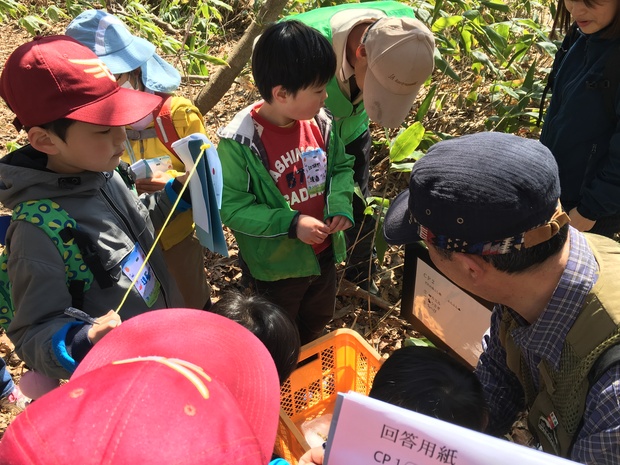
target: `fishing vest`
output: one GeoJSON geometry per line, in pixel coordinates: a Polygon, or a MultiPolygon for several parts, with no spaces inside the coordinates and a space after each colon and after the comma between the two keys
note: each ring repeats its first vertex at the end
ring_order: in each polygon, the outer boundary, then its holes
{"type": "Polygon", "coordinates": [[[620,274],[620,247],[617,242],[601,236],[585,234],[599,267],[599,274],[596,282],[586,298],[581,311],[566,337],[557,371],[544,359],[539,366],[539,390],[535,389],[532,377],[519,348],[510,333],[520,326],[508,312],[504,312],[499,333],[500,340],[507,353],[507,367],[516,374],[524,390],[526,404],[529,408],[528,425],[531,432],[536,435],[545,452],[564,457],[569,457],[576,435],[581,426],[587,396],[590,386],[588,376],[597,359],[608,349],[620,342],[620,288],[617,284],[617,278],[620,274]]]}

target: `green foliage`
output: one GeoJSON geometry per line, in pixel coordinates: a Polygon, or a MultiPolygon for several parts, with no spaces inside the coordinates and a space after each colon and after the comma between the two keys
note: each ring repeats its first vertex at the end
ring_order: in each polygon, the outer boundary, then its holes
{"type": "MultiPolygon", "coordinates": [[[[221,25],[223,14],[233,12],[229,3],[221,0],[171,0],[146,2],[130,0],[115,3],[113,12],[129,27],[132,32],[154,43],[168,60],[183,69],[185,75],[208,75],[207,63],[226,65],[225,60],[209,54],[209,36],[223,33],[221,25]]],[[[57,4],[49,4],[42,6],[32,5],[27,7],[14,0],[0,0],[0,21],[5,21],[10,18],[17,19],[20,26],[33,36],[53,29],[54,24],[61,21],[65,22],[73,18],[89,7],[105,9],[107,2],[103,1],[94,2],[82,0],[66,0],[64,7],[57,4]]]]}
{"type": "Polygon", "coordinates": [[[283,17],[289,14],[298,13],[311,10],[322,7],[332,6],[347,3],[361,3],[357,0],[294,0],[288,4],[283,13],[283,17]]]}
{"type": "Polygon", "coordinates": [[[390,161],[394,163],[397,162],[401,162],[406,159],[412,159],[417,160],[420,156],[419,152],[416,151],[425,134],[424,126],[418,121],[410,126],[395,139],[390,150],[390,161]]]}
{"type": "Polygon", "coordinates": [[[19,16],[27,13],[29,10],[18,1],[14,0],[0,0],[0,20],[5,21],[11,18],[16,18],[19,16]]]}
{"type": "MultiPolygon", "coordinates": [[[[533,129],[538,104],[548,70],[532,57],[552,57],[557,46],[548,39],[548,27],[543,27],[545,15],[554,12],[554,5],[548,0],[485,0],[480,2],[472,0],[400,0],[413,6],[417,16],[431,28],[436,38],[435,64],[437,70],[465,88],[465,92],[453,95],[454,89],[439,87],[429,79],[425,86],[428,90],[414,120],[419,123],[442,109],[447,101],[466,108],[475,106],[482,99],[489,99],[496,113],[485,122],[488,130],[515,132],[523,128],[533,129]]],[[[34,3],[27,7],[17,0],[0,0],[0,20],[18,19],[20,26],[33,35],[48,31],[55,23],[73,18],[86,8],[104,8],[111,6],[116,14],[137,34],[154,43],[167,58],[190,75],[208,75],[207,64],[225,65],[225,59],[210,54],[209,37],[224,34],[223,21],[234,15],[241,16],[254,14],[262,2],[254,2],[252,7],[241,0],[228,1],[220,0],[125,0],[109,5],[107,1],[65,0],[64,5],[34,3]]],[[[287,14],[343,3],[356,3],[356,0],[292,0],[282,14],[287,14]]],[[[441,137],[430,133],[420,148],[425,149],[441,137]]]]}
{"type": "Polygon", "coordinates": [[[37,15],[28,15],[23,17],[18,20],[19,25],[29,32],[32,36],[36,35],[49,26],[47,22],[41,17],[37,15]]]}
{"type": "Polygon", "coordinates": [[[209,39],[210,35],[222,34],[221,24],[223,13],[232,11],[232,7],[226,2],[219,0],[197,1],[189,0],[166,0],[161,2],[156,2],[152,5],[143,3],[139,1],[130,1],[124,5],[125,12],[121,19],[134,31],[160,48],[165,55],[175,56],[177,61],[169,60],[176,64],[180,63],[185,73],[191,75],[208,75],[207,63],[226,65],[226,61],[210,54],[209,39]]]}
{"type": "Polygon", "coordinates": [[[8,141],[6,145],[7,153],[9,153],[17,150],[21,148],[23,146],[18,143],[14,141],[8,141]]]}
{"type": "MultiPolygon", "coordinates": [[[[416,15],[430,26],[436,38],[436,67],[456,82],[471,81],[471,91],[456,100],[462,105],[470,106],[476,103],[480,97],[480,89],[487,94],[497,114],[487,120],[486,125],[489,130],[515,132],[524,127],[531,129],[535,120],[533,116],[544,87],[545,74],[532,57],[542,54],[552,58],[557,47],[549,41],[546,30],[540,26],[540,16],[546,11],[545,6],[530,0],[516,0],[508,4],[501,0],[485,1],[478,3],[467,0],[454,1],[440,0],[430,1],[419,4],[416,15]],[[528,18],[521,18],[520,14],[525,14],[528,18]]],[[[435,99],[442,99],[441,91],[437,92],[434,88],[435,99]]],[[[428,103],[424,108],[425,114],[428,109],[428,103]]]]}

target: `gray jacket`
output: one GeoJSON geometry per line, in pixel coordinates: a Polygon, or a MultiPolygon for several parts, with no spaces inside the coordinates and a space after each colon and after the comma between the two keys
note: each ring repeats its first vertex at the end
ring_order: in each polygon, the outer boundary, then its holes
{"type": "MultiPolygon", "coordinates": [[[[13,208],[22,201],[48,198],[59,204],[77,223],[79,229],[87,234],[96,246],[100,259],[114,281],[113,286],[102,290],[95,281],[84,295],[83,310],[95,318],[117,308],[131,283],[130,279],[121,272],[121,264],[138,242],[146,255],[154,242],[154,227],[160,227],[171,209],[172,203],[165,191],[139,198],[129,190],[117,172],[85,172],[71,175],[55,173],[46,169],[47,156],[37,151],[29,145],[0,159],[0,202],[7,208],[13,208]]],[[[63,261],[56,247],[44,231],[27,221],[16,221],[11,224],[7,232],[8,270],[15,312],[14,318],[8,329],[8,336],[15,345],[17,353],[28,366],[50,377],[67,378],[90,347],[88,340],[84,341],[87,328],[85,324],[65,315],[63,310],[73,303],[67,287],[63,261]]],[[[183,299],[168,272],[161,252],[158,246],[148,261],[161,288],[160,295],[150,308],[146,304],[134,286],[119,313],[123,320],[150,310],[183,306],[183,299]]]]}

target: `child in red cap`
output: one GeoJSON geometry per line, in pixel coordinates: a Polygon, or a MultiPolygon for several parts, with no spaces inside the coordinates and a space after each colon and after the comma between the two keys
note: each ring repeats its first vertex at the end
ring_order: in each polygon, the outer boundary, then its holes
{"type": "Polygon", "coordinates": [[[17,417],[6,431],[0,443],[0,462],[4,465],[41,465],[46,464],[83,465],[105,464],[112,465],[182,464],[187,465],[267,465],[270,461],[277,433],[280,398],[277,371],[270,354],[261,341],[243,326],[220,315],[194,309],[172,309],[149,312],[129,320],[102,340],[85,358],[68,383],[40,398],[17,417]]]}
{"type": "MultiPolygon", "coordinates": [[[[88,9],[82,12],[69,24],[65,34],[77,40],[97,54],[115,76],[120,86],[160,95],[165,100],[152,114],[127,128],[126,150],[121,160],[128,163],[138,163],[167,156],[170,160],[171,168],[164,172],[153,171],[145,177],[137,176],[135,182],[138,193],[152,193],[161,190],[170,178],[184,174],[186,170],[182,161],[171,147],[172,143],[181,138],[198,133],[206,135],[203,116],[191,101],[181,96],[172,94],[180,84],[181,76],[177,70],[155,53],[155,46],[147,40],[132,34],[121,20],[103,10],[88,9]]],[[[168,224],[160,239],[167,266],[177,284],[188,308],[206,308],[211,306],[211,289],[208,283],[204,262],[205,250],[196,237],[192,211],[188,211],[179,215],[168,224]]]]}
{"type": "MultiPolygon", "coordinates": [[[[154,243],[154,225],[161,226],[182,188],[180,180],[169,181],[165,190],[140,199],[128,189],[116,169],[124,149],[125,126],[143,118],[161,102],[160,97],[119,87],[113,75],[94,53],[73,39],[65,36],[50,36],[36,39],[17,48],[8,59],[0,77],[0,95],[16,115],[15,126],[26,131],[30,144],[0,159],[0,202],[11,210],[24,201],[50,199],[56,207],[64,209],[77,224],[77,228],[64,228],[76,242],[83,240],[87,245],[81,249],[84,261],[95,277],[89,289],[81,295],[81,309],[87,313],[82,318],[65,314],[65,309],[75,305],[75,293],[69,292],[71,283],[58,249],[42,229],[27,221],[13,221],[7,230],[8,271],[15,313],[8,329],[8,336],[15,345],[17,353],[30,368],[51,378],[68,378],[93,344],[120,323],[120,316],[113,311],[128,293],[122,312],[123,320],[151,310],[182,305],[182,298],[169,276],[160,249],[155,250],[144,267],[145,258],[154,243]],[[96,323],[85,323],[89,318],[96,323]]],[[[181,199],[183,209],[190,206],[181,199]]]]}

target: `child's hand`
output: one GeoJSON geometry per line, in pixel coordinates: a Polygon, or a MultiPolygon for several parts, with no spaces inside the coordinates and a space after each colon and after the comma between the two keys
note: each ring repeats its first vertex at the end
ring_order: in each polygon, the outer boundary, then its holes
{"type": "Polygon", "coordinates": [[[322,446],[318,446],[309,450],[301,457],[299,461],[299,465],[322,465],[324,458],[324,450],[322,446]]]}
{"type": "Polygon", "coordinates": [[[90,341],[93,345],[97,343],[100,339],[113,329],[121,324],[121,320],[119,315],[114,310],[110,310],[107,314],[101,317],[96,319],[97,324],[92,325],[88,332],[88,337],[90,341]]]}
{"type": "Polygon", "coordinates": [[[330,233],[330,228],[325,223],[311,216],[302,214],[299,218],[297,225],[296,231],[298,239],[307,244],[313,245],[322,243],[327,238],[330,233]]]}
{"type": "Polygon", "coordinates": [[[136,187],[138,194],[147,193],[151,194],[162,190],[165,186],[165,185],[172,177],[170,174],[162,172],[154,172],[152,178],[138,179],[135,181],[136,187]]]}
{"type": "Polygon", "coordinates": [[[186,182],[188,178],[189,174],[190,173],[186,171],[185,173],[181,175],[176,177],[176,178],[180,183],[184,185],[186,182]]]}
{"type": "Polygon", "coordinates": [[[350,220],[343,216],[338,215],[327,219],[326,223],[330,228],[330,234],[331,234],[348,229],[353,225],[350,220]]]}
{"type": "Polygon", "coordinates": [[[578,230],[583,232],[591,230],[594,226],[596,222],[595,220],[591,220],[584,217],[578,212],[576,207],[569,212],[570,221],[570,225],[578,230]]]}

